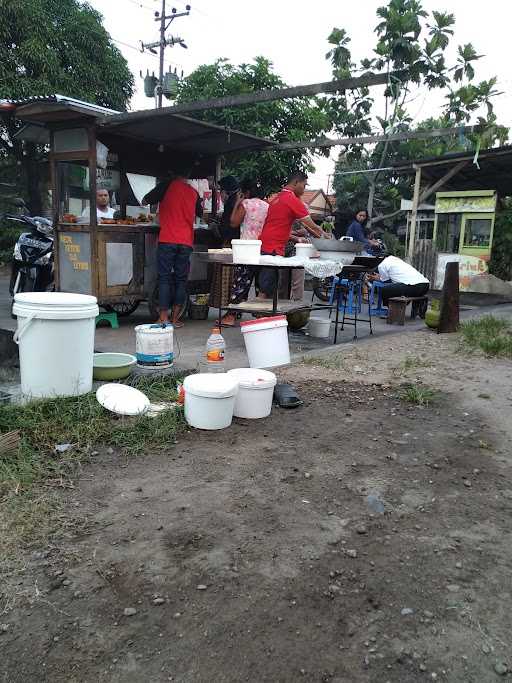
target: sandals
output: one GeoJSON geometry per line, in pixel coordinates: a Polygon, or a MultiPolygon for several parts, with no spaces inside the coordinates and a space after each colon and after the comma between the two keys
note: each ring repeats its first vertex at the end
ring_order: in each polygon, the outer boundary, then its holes
{"type": "Polygon", "coordinates": [[[297,394],[293,387],[288,384],[276,384],[274,391],[274,401],[282,408],[295,408],[303,405],[303,402],[297,394]]]}

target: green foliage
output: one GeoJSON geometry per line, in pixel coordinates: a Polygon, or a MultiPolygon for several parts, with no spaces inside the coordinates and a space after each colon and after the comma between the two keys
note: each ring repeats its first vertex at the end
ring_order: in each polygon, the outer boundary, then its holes
{"type": "Polygon", "coordinates": [[[490,273],[506,281],[512,280],[512,210],[510,208],[497,214],[494,229],[493,244],[489,269],[490,273]]]}
{"type": "MultiPolygon", "coordinates": [[[[194,116],[210,122],[276,141],[313,139],[329,129],[328,115],[316,101],[303,98],[295,98],[240,107],[198,112],[194,116]]],[[[253,92],[287,86],[273,70],[271,62],[262,57],[257,57],[252,63],[235,66],[225,59],[220,59],[212,64],[200,66],[181,82],[177,102],[189,102],[198,100],[253,92]]],[[[267,191],[273,191],[279,188],[290,173],[296,170],[313,171],[311,152],[295,150],[284,152],[271,152],[252,155],[245,154],[229,160],[225,170],[241,177],[250,177],[259,179],[267,191]]]]}
{"type": "Polygon", "coordinates": [[[512,358],[512,335],[510,329],[510,321],[507,319],[494,317],[489,315],[484,317],[462,323],[460,327],[464,343],[471,349],[484,351],[485,355],[512,358]]]}
{"type": "MultiPolygon", "coordinates": [[[[326,56],[331,63],[333,78],[352,75],[368,69],[388,72],[399,71],[399,77],[391,79],[386,89],[382,115],[376,117],[380,127],[379,134],[448,127],[469,122],[474,115],[483,110],[486,115],[478,117],[479,132],[468,139],[456,136],[425,140],[412,140],[401,142],[384,141],[369,149],[360,145],[349,145],[340,157],[336,169],[334,183],[338,206],[345,209],[368,204],[371,215],[378,217],[398,214],[399,198],[412,196],[412,177],[400,177],[388,171],[353,176],[340,174],[350,169],[371,169],[387,167],[397,160],[407,160],[465,150],[470,144],[490,148],[497,140],[503,145],[509,132],[497,124],[492,101],[500,94],[496,87],[496,78],[475,83],[475,64],[481,57],[470,43],[458,47],[455,63],[449,64],[445,57],[454,33],[455,17],[450,13],[433,11],[429,16],[420,0],[389,0],[388,4],[377,9],[378,24],[375,29],[378,38],[371,55],[354,64],[349,47],[350,39],[344,29],[334,28],[328,39],[330,48],[326,56]],[[446,102],[439,115],[415,125],[408,111],[411,90],[418,87],[444,91],[446,102]]],[[[378,89],[361,89],[342,93],[326,98],[326,107],[337,133],[344,138],[372,134],[372,117],[377,105],[378,89]]]]}
{"type": "MultiPolygon", "coordinates": [[[[134,81],[126,61],[102,25],[102,16],[88,4],[77,0],[0,0],[0,97],[18,99],[39,95],[62,94],[124,111],[133,93],[134,81]]],[[[0,114],[0,177],[4,167],[13,176],[10,180],[18,183],[18,193],[26,197],[33,212],[40,212],[42,208],[40,193],[40,165],[47,151],[30,143],[21,143],[13,137],[19,126],[9,113],[0,114]]]]}
{"type": "Polygon", "coordinates": [[[16,98],[59,93],[117,109],[125,109],[133,91],[133,77],[128,68],[126,61],[102,25],[102,16],[88,4],[73,0],[0,0],[0,79],[3,97],[16,98]]]}
{"type": "Polygon", "coordinates": [[[436,391],[430,388],[415,384],[407,385],[401,390],[399,395],[400,399],[406,402],[414,404],[422,407],[427,406],[436,399],[437,395],[436,391]]]}

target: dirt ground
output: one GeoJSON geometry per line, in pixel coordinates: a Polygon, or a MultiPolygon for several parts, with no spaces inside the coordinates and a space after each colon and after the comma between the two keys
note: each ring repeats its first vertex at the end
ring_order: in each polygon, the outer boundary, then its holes
{"type": "Polygon", "coordinates": [[[430,680],[471,683],[511,679],[512,587],[511,362],[469,356],[460,350],[458,339],[424,331],[348,347],[280,373],[296,385],[306,404],[294,412],[275,409],[271,417],[259,423],[238,420],[231,429],[218,433],[189,432],[165,453],[128,459],[120,452],[102,452],[82,471],[74,489],[62,492],[57,528],[45,545],[20,554],[23,570],[4,577],[0,592],[0,680],[7,682],[147,682],[174,681],[182,683],[271,682],[405,683],[430,680]],[[431,387],[440,392],[429,406],[420,406],[400,400],[398,387],[408,383],[431,387]]]}

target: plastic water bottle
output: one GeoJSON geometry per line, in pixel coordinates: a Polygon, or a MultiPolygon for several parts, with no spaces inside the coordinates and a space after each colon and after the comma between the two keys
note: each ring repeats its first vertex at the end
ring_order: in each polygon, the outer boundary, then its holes
{"type": "Polygon", "coordinates": [[[225,355],[226,343],[220,332],[220,328],[213,328],[206,344],[206,363],[208,372],[225,372],[225,355]]]}

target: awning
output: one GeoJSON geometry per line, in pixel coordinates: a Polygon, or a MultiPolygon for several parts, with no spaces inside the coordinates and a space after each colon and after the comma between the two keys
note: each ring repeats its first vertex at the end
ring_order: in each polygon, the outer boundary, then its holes
{"type": "Polygon", "coordinates": [[[452,169],[463,162],[466,163],[440,187],[440,191],[457,190],[462,191],[466,190],[491,189],[496,190],[499,196],[512,196],[512,145],[508,145],[479,151],[477,159],[478,165],[474,163],[475,151],[448,154],[436,157],[398,162],[394,162],[393,167],[397,173],[414,174],[417,168],[421,168],[423,182],[432,185],[441,179],[452,169]]]}
{"type": "Polygon", "coordinates": [[[129,114],[114,115],[103,119],[97,131],[125,136],[140,140],[168,146],[178,151],[189,152],[197,152],[199,148],[203,154],[211,156],[253,150],[270,149],[278,144],[269,140],[181,115],[168,114],[164,116],[160,115],[154,116],[155,110],[147,110],[147,117],[141,118],[139,112],[134,112],[137,116],[129,114]]]}

